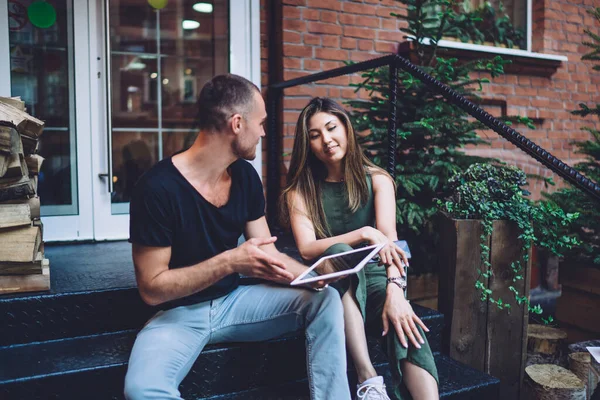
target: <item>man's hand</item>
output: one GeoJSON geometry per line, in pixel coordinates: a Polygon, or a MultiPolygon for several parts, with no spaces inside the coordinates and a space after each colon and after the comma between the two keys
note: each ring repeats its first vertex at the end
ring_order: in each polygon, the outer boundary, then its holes
{"type": "Polygon", "coordinates": [[[386,299],[382,315],[383,331],[382,335],[385,336],[388,332],[390,323],[392,324],[402,345],[406,348],[408,348],[407,337],[416,348],[421,348],[419,341],[422,345],[424,342],[416,325],[421,326],[425,332],[430,331],[415,313],[410,305],[404,297],[403,290],[396,285],[390,284],[387,289],[386,299]]]}
{"type": "Polygon", "coordinates": [[[263,251],[260,246],[272,244],[278,239],[275,236],[268,238],[251,238],[235,249],[229,251],[231,257],[230,261],[234,271],[246,276],[259,278],[285,284],[289,284],[294,279],[294,275],[288,271],[282,261],[263,251]]]}

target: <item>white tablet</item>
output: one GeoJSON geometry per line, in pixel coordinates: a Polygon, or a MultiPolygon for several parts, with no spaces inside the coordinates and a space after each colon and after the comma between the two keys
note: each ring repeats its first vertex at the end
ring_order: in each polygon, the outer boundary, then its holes
{"type": "Polygon", "coordinates": [[[318,260],[309,268],[289,284],[292,285],[298,285],[310,283],[326,279],[338,277],[342,277],[356,273],[362,269],[386,244],[382,243],[352,250],[323,257],[318,260]],[[318,275],[313,274],[309,275],[314,270],[318,275]]]}

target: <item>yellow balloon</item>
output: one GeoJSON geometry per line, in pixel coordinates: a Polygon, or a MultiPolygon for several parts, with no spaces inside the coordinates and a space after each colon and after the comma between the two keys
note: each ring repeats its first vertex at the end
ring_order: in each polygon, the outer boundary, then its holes
{"type": "Polygon", "coordinates": [[[148,0],[149,5],[156,9],[162,9],[167,6],[168,1],[169,0],[148,0]]]}

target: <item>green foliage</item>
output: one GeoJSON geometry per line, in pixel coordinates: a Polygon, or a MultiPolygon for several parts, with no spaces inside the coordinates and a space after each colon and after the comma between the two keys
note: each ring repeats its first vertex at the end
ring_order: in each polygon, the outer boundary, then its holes
{"type": "Polygon", "coordinates": [[[449,18],[452,27],[445,36],[458,38],[463,42],[471,41],[477,44],[481,44],[485,42],[492,42],[496,45],[503,44],[510,48],[514,46],[521,48],[525,48],[525,35],[523,31],[514,27],[510,18],[505,12],[502,2],[499,5],[499,10],[495,9],[490,2],[486,2],[474,10],[470,10],[470,1],[464,1],[461,6],[462,10],[451,14],[449,18]]]}
{"type": "MultiPolygon", "coordinates": [[[[480,238],[482,268],[478,272],[478,278],[474,287],[481,292],[481,299],[495,304],[501,309],[507,309],[511,307],[510,303],[504,299],[494,297],[487,283],[492,274],[490,262],[490,249],[486,243],[492,232],[494,220],[507,220],[516,224],[520,231],[519,238],[522,246],[523,262],[528,262],[528,251],[533,244],[547,249],[557,256],[562,256],[563,252],[579,244],[575,237],[567,233],[570,226],[580,215],[567,213],[554,203],[549,201],[533,202],[525,197],[530,193],[522,188],[527,184],[526,173],[513,166],[488,164],[472,164],[464,172],[456,174],[448,181],[453,193],[443,201],[437,199],[437,204],[440,210],[457,219],[477,219],[482,221],[484,233],[480,238]]],[[[513,285],[508,288],[513,293],[516,304],[524,304],[528,306],[531,313],[538,315],[542,313],[540,305],[532,306],[526,296],[522,296],[513,285]]],[[[523,266],[519,259],[510,264],[513,274],[513,282],[523,279],[523,266]]]]}
{"type": "MultiPolygon", "coordinates": [[[[399,71],[398,79],[396,112],[397,132],[396,162],[397,206],[397,227],[399,236],[409,241],[421,273],[437,266],[435,247],[438,240],[432,221],[437,211],[433,198],[444,198],[449,192],[448,181],[450,177],[474,163],[489,161],[489,159],[467,155],[462,151],[465,146],[487,144],[476,134],[476,130],[484,128],[482,124],[469,118],[467,113],[450,103],[404,71],[399,71]]],[[[408,22],[408,28],[401,29],[414,39],[416,62],[423,70],[471,100],[478,103],[482,84],[490,81],[486,78],[473,79],[468,75],[475,71],[486,71],[493,78],[503,74],[506,61],[499,57],[462,63],[455,58],[438,57],[437,41],[453,27],[451,18],[456,2],[434,0],[430,1],[402,0],[407,9],[406,15],[392,14],[408,22]]],[[[346,102],[354,109],[353,123],[357,132],[370,132],[361,140],[363,147],[377,164],[385,168],[387,164],[387,124],[389,112],[389,72],[387,67],[363,73],[363,82],[355,86],[357,91],[367,91],[369,99],[346,102]]],[[[525,123],[531,126],[531,121],[525,118],[512,118],[513,121],[525,123]]]]}
{"type": "MultiPolygon", "coordinates": [[[[570,188],[561,190],[552,194],[546,194],[546,197],[554,201],[564,209],[579,213],[582,217],[575,222],[573,227],[578,237],[583,243],[582,247],[566,253],[566,258],[587,264],[592,263],[600,266],[600,205],[587,194],[576,188],[570,188]]],[[[589,127],[581,128],[591,133],[591,139],[579,142],[573,142],[576,152],[585,156],[585,160],[575,165],[576,169],[587,177],[596,182],[600,182],[600,131],[589,127]]],[[[600,36],[592,33],[588,28],[584,30],[591,40],[582,42],[588,47],[592,48],[591,52],[583,56],[582,60],[600,61],[600,36]]],[[[590,107],[582,102],[579,109],[571,112],[582,117],[591,117],[597,119],[600,114],[600,104],[590,107]]],[[[600,24],[600,7],[588,11],[600,24]]],[[[600,65],[596,65],[593,69],[600,70],[600,65]]]]}

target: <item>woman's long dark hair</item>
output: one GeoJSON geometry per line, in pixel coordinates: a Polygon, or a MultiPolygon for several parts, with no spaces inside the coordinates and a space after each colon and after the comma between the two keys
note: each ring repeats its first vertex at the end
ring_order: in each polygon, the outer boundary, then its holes
{"type": "Polygon", "coordinates": [[[368,200],[369,192],[366,175],[368,168],[371,172],[387,174],[384,170],[378,167],[369,160],[362,150],[359,144],[348,114],[338,103],[328,98],[317,97],[312,99],[300,114],[296,127],[295,138],[287,180],[287,184],[282,193],[282,200],[280,204],[280,211],[281,221],[284,226],[289,226],[291,213],[294,208],[292,201],[292,193],[300,197],[304,201],[308,218],[312,221],[315,232],[318,239],[330,236],[321,200],[321,186],[328,174],[325,165],[311,152],[308,126],[311,118],[317,113],[322,112],[336,116],[346,128],[347,136],[347,147],[346,154],[342,162],[342,168],[348,195],[348,206],[353,213],[368,200]]]}

